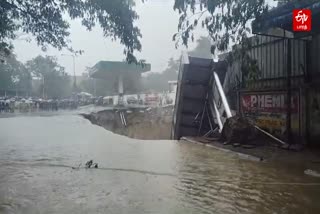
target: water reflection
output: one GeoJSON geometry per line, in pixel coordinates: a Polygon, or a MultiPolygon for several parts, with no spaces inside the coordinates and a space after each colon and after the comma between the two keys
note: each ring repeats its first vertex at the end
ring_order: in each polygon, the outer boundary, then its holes
{"type": "Polygon", "coordinates": [[[303,175],[303,166],[289,167],[284,165],[271,163],[260,163],[241,159],[230,154],[197,145],[167,141],[142,141],[130,139],[113,134],[97,126],[93,126],[89,122],[74,114],[63,114],[49,117],[17,117],[0,119],[0,213],[320,213],[320,207],[316,200],[320,195],[320,186],[314,184],[307,187],[306,183],[319,183],[319,179],[303,175]],[[100,169],[73,169],[70,167],[83,164],[90,158],[99,163],[100,169]]]}
{"type": "Polygon", "coordinates": [[[211,150],[205,147],[199,148],[199,145],[181,144],[180,149],[183,151],[179,154],[184,154],[183,163],[179,171],[179,181],[175,186],[180,192],[180,199],[199,208],[204,213],[247,213],[318,213],[320,207],[316,201],[316,195],[320,195],[320,188],[319,179],[311,178],[303,175],[303,170],[298,167],[294,168],[286,168],[284,165],[271,163],[259,163],[240,159],[228,153],[222,153],[216,150],[211,150]]]}

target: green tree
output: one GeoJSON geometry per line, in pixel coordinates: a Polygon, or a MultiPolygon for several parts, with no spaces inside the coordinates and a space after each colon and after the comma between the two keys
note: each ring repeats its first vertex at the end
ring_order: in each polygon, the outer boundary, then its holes
{"type": "MultiPolygon", "coordinates": [[[[232,43],[239,43],[247,39],[251,32],[250,23],[253,19],[258,19],[269,10],[269,7],[266,0],[198,0],[200,1],[192,0],[175,0],[174,9],[179,11],[180,17],[178,27],[178,33],[173,36],[173,38],[179,45],[180,41],[183,45],[187,46],[190,40],[194,40],[193,30],[200,24],[206,29],[213,41],[211,48],[211,53],[215,53],[216,50],[221,51],[227,50],[232,43]]],[[[312,2],[317,2],[317,0],[304,0],[305,3],[307,1],[312,2]]],[[[300,1],[298,0],[284,0],[287,2],[300,1]]],[[[283,2],[283,0],[274,0],[279,2],[283,2]]]]}
{"type": "Polygon", "coordinates": [[[0,63],[0,88],[2,92],[2,94],[6,91],[13,90],[13,86],[12,73],[13,75],[12,67],[10,65],[2,63],[1,65],[0,63]]]}
{"type": "Polygon", "coordinates": [[[89,78],[89,76],[88,74],[83,74],[88,77],[88,78],[83,79],[79,84],[79,87],[81,91],[87,92],[93,95],[98,96],[103,96],[110,95],[116,93],[116,85],[110,85],[107,80],[97,79],[89,78]]]}
{"type": "Polygon", "coordinates": [[[71,50],[69,39],[69,28],[70,26],[63,14],[67,14],[73,19],[81,19],[83,26],[90,31],[97,23],[102,28],[105,36],[119,41],[125,46],[124,51],[128,61],[137,61],[133,55],[135,51],[141,51],[141,44],[139,40],[141,36],[140,30],[134,25],[134,21],[139,17],[134,10],[135,4],[133,0],[0,0],[0,52],[8,54],[12,48],[11,41],[17,36],[17,32],[29,33],[33,35],[39,45],[45,48],[49,45],[59,49],[67,47],[71,50]]]}
{"type": "MultiPolygon", "coordinates": [[[[78,84],[79,90],[82,91],[93,94],[94,96],[95,92],[95,80],[89,77],[89,73],[83,73],[82,76],[82,81],[79,81],[78,84]]],[[[89,69],[91,68],[86,68],[89,69]]]]}
{"type": "Polygon", "coordinates": [[[43,94],[45,97],[52,98],[61,98],[65,97],[70,96],[72,91],[70,81],[70,76],[66,73],[64,68],[57,63],[57,59],[55,57],[47,56],[45,57],[41,56],[37,56],[37,57],[27,62],[26,66],[30,73],[31,73],[36,77],[41,79],[42,81],[41,85],[39,89],[39,94],[43,94]]]}
{"type": "Polygon", "coordinates": [[[0,90],[2,91],[2,95],[4,91],[8,94],[14,94],[17,92],[21,93],[20,92],[24,95],[30,94],[31,90],[31,82],[32,78],[30,73],[26,68],[23,63],[22,63],[16,59],[15,55],[11,54],[11,55],[5,58],[5,62],[4,63],[0,63],[0,90]]]}
{"type": "Polygon", "coordinates": [[[168,81],[177,79],[177,77],[179,69],[179,60],[176,60],[172,58],[170,58],[168,62],[168,66],[167,67],[162,73],[158,73],[154,72],[148,74],[142,79],[143,89],[147,91],[149,90],[159,92],[161,92],[169,90],[169,88],[168,81]]]}

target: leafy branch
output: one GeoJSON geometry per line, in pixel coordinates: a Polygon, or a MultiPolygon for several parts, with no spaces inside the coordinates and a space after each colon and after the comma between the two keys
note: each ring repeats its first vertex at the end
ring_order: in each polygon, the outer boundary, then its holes
{"type": "Polygon", "coordinates": [[[63,16],[63,14],[67,14],[73,19],[80,19],[84,27],[90,31],[98,24],[102,29],[105,37],[109,37],[114,40],[118,40],[124,45],[126,53],[126,57],[129,62],[138,62],[134,55],[136,51],[141,51],[141,46],[140,39],[142,36],[138,27],[134,25],[134,21],[139,18],[134,9],[135,3],[130,0],[109,0],[107,1],[97,0],[10,0],[0,0],[0,52],[10,53],[10,41],[16,38],[16,32],[21,32],[33,35],[39,46],[42,46],[45,51],[47,44],[59,49],[66,48],[71,51],[74,51],[70,45],[69,34],[70,26],[63,16]]]}
{"type": "MultiPolygon", "coordinates": [[[[190,34],[198,24],[201,19],[201,17],[209,10],[202,10],[204,11],[197,12],[186,18],[186,14],[182,14],[179,19],[178,29],[180,29],[178,33],[174,34],[172,40],[175,41],[175,46],[177,49],[180,43],[180,39],[182,39],[183,42],[182,42],[187,48],[188,46],[188,39],[190,35],[190,34]],[[198,15],[198,17],[194,19],[194,15],[195,16],[198,15]],[[191,25],[190,23],[190,19],[193,23],[191,25]]],[[[191,37],[192,42],[194,42],[194,35],[192,32],[191,37]]]]}
{"type": "Polygon", "coordinates": [[[182,44],[186,46],[190,40],[194,40],[192,32],[194,30],[194,26],[184,28],[184,26],[188,25],[188,13],[195,14],[200,12],[201,16],[206,14],[201,26],[207,30],[213,42],[211,49],[213,55],[217,50],[222,52],[228,50],[231,44],[239,43],[250,35],[251,31],[250,26],[249,28],[250,21],[261,16],[268,11],[268,6],[264,0],[197,0],[199,1],[191,0],[175,0],[174,9],[179,11],[181,15],[179,20],[178,29],[178,33],[173,36],[176,42],[182,39],[182,44]],[[203,11],[207,13],[202,13],[203,11]]]}

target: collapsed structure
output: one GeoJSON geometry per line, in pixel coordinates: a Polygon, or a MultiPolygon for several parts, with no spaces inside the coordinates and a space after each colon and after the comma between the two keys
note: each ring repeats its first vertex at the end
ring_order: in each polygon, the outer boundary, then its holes
{"type": "Polygon", "coordinates": [[[320,90],[319,86],[320,68],[319,52],[320,44],[319,26],[320,22],[320,3],[294,2],[274,9],[260,19],[253,22],[252,28],[255,35],[249,39],[250,43],[242,57],[230,61],[228,57],[222,58],[217,63],[210,59],[202,59],[186,56],[182,57],[179,74],[177,96],[173,122],[172,139],[178,139],[183,136],[203,136],[216,129],[220,129],[229,114],[242,116],[249,119],[256,127],[269,133],[281,141],[285,141],[290,144],[301,143],[317,144],[320,136],[320,90]],[[292,32],[292,12],[294,8],[306,8],[312,10],[312,30],[308,32],[292,32]],[[230,112],[225,108],[224,99],[219,90],[220,81],[230,110],[230,112]]]}

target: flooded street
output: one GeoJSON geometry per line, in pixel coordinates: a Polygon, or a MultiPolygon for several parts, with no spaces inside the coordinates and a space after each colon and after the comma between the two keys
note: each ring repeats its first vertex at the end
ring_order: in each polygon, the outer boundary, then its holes
{"type": "Polygon", "coordinates": [[[263,163],[240,159],[232,154],[194,144],[169,141],[139,141],[116,135],[92,124],[74,113],[69,112],[64,114],[40,116],[25,116],[0,118],[0,213],[120,213],[242,213],[320,213],[320,205],[318,201],[320,194],[320,179],[311,177],[303,174],[303,166],[290,167],[283,164],[263,163]],[[84,163],[91,159],[99,164],[99,169],[83,169],[84,163]],[[71,169],[80,165],[80,169],[71,169]]]}

